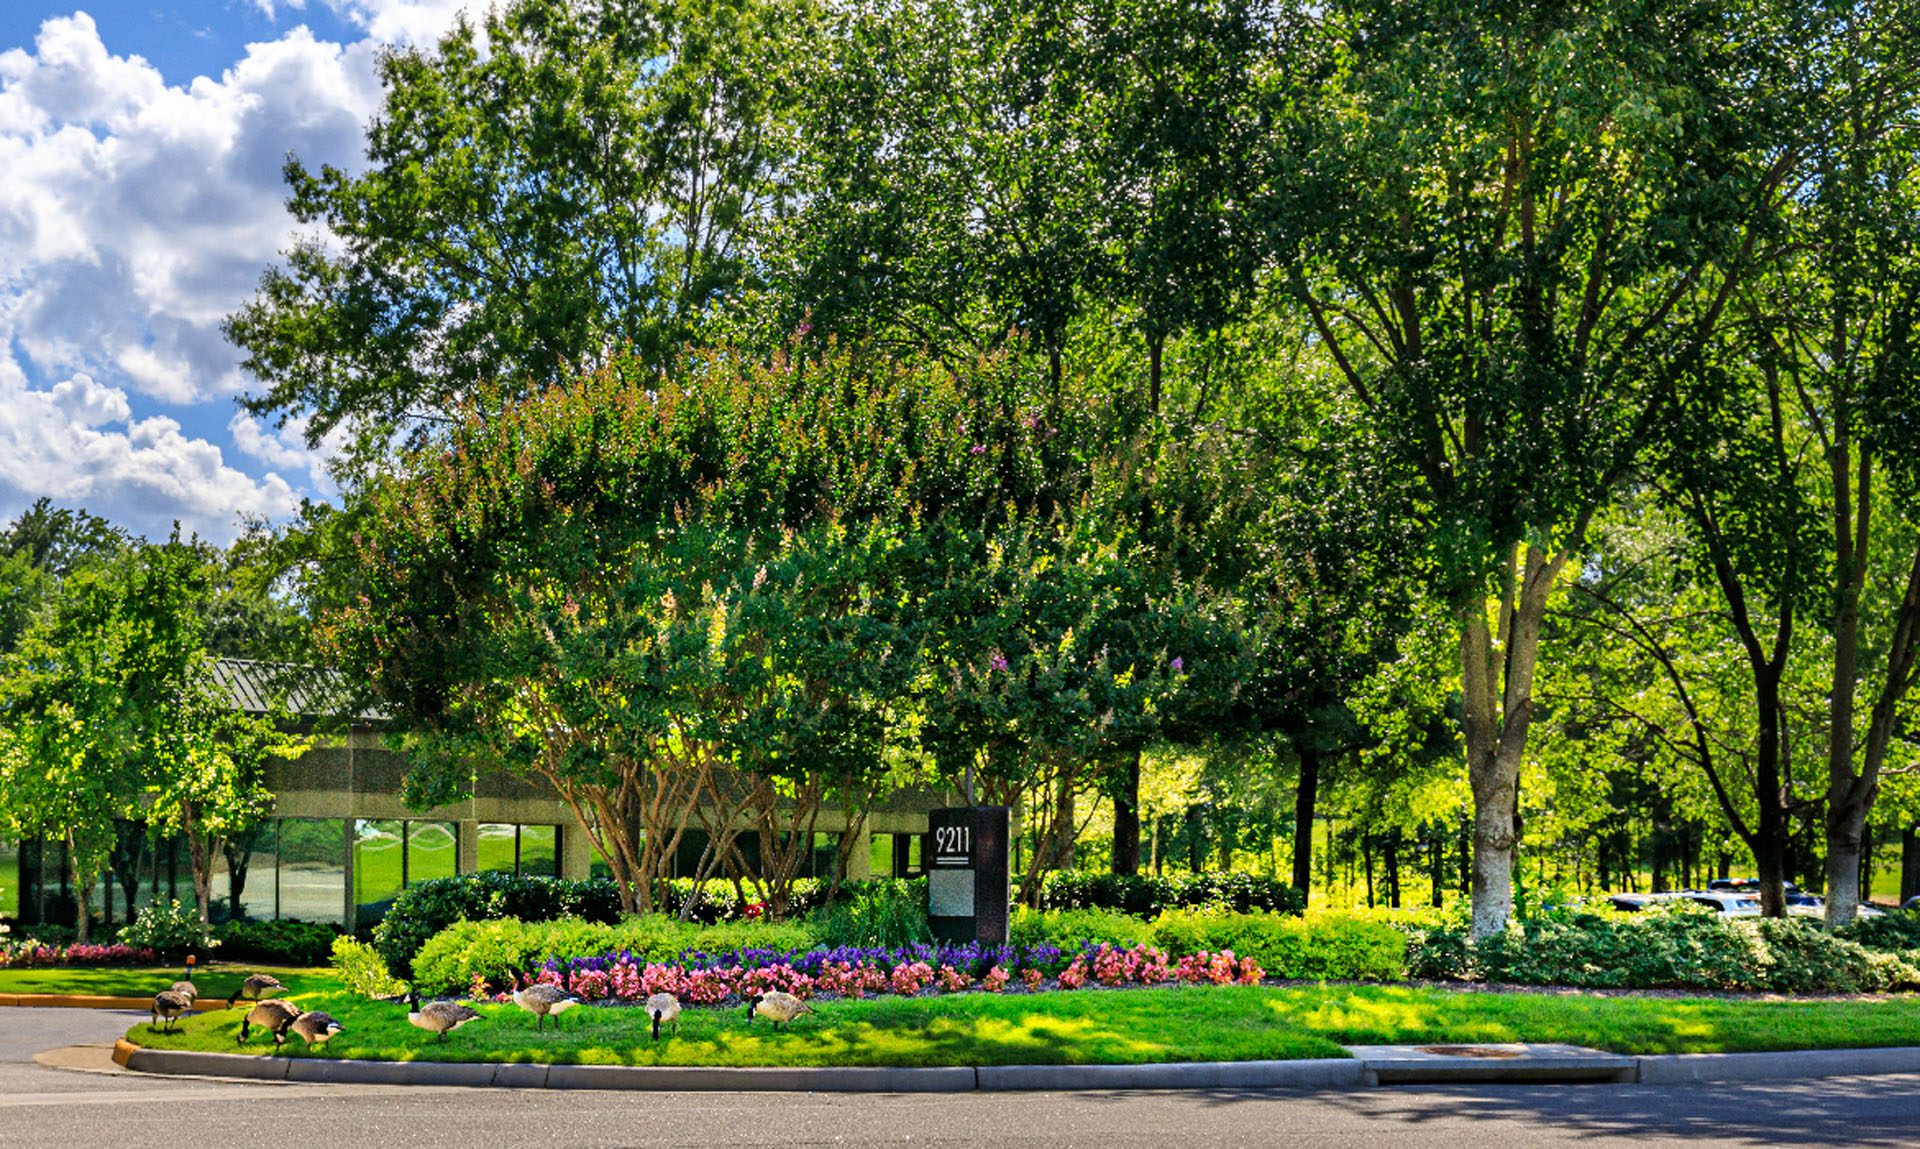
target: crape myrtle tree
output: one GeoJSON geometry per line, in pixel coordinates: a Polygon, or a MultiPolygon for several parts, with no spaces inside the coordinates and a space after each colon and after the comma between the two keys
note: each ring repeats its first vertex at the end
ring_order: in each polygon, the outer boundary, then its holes
{"type": "Polygon", "coordinates": [[[461,18],[433,49],[395,48],[382,57],[383,105],[367,132],[365,169],[309,168],[294,157],[286,169],[291,214],[316,232],[287,251],[225,328],[262,388],[246,402],[255,413],[300,419],[311,444],[340,427],[359,432],[375,454],[394,430],[422,433],[459,416],[485,395],[506,398],[519,383],[591,366],[625,347],[653,361],[676,353],[703,315],[754,280],[756,236],[787,195],[786,73],[807,51],[808,0],[511,0],[475,24],[461,18]]]}
{"type": "Polygon", "coordinates": [[[981,358],[959,374],[930,363],[889,364],[835,344],[760,361],[721,350],[692,356],[673,374],[630,359],[499,407],[479,404],[442,445],[413,449],[361,492],[360,585],[326,618],[325,646],[374,701],[418,724],[441,753],[421,755],[415,798],[445,797],[470,781],[474,755],[545,778],[572,807],[636,912],[651,909],[688,825],[709,829],[709,863],[741,872],[737,833],[760,834],[766,885],[777,911],[822,805],[840,805],[855,832],[913,725],[906,704],[927,686],[925,601],[939,577],[974,577],[949,537],[983,540],[1018,509],[1037,517],[1059,497],[1055,482],[1088,442],[1078,422],[1043,425],[1035,414],[1046,395],[1044,375],[1017,357],[981,358]]]}
{"type": "Polygon", "coordinates": [[[1473,934],[1486,937],[1508,923],[1519,833],[1517,785],[1531,721],[1542,620],[1549,597],[1592,522],[1637,460],[1681,375],[1699,359],[1754,269],[1795,167],[1776,93],[1795,31],[1765,4],[1484,5],[1434,1],[1334,5],[1302,15],[1327,34],[1292,41],[1291,75],[1324,75],[1327,82],[1276,101],[1267,217],[1274,259],[1380,444],[1419,477],[1418,521],[1429,543],[1434,585],[1456,617],[1462,689],[1461,729],[1474,802],[1473,934]]]}

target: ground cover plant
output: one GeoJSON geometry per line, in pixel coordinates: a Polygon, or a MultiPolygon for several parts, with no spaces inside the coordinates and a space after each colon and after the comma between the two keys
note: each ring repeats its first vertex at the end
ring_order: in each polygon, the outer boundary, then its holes
{"type": "MultiPolygon", "coordinates": [[[[295,993],[301,1006],[329,1011],[347,1028],[324,1048],[310,1051],[290,1040],[284,1055],[395,1060],[704,1065],[938,1065],[1147,1063],[1163,1061],[1338,1057],[1343,1044],[1526,1041],[1567,1042],[1627,1054],[1875,1047],[1920,1044],[1920,997],[1799,1001],[1469,991],[1407,986],[1225,986],[1055,992],[1025,995],[973,994],[817,1002],[815,1012],[777,1034],[762,1022],[749,1024],[740,1005],[685,1010],[677,1037],[651,1042],[643,1010],[584,1006],[540,1032],[532,1016],[510,1004],[478,1002],[483,1019],[438,1042],[407,1024],[404,1005],[337,992],[295,993]]],[[[248,1047],[235,1046],[239,1013],[221,1011],[187,1018],[175,1034],[135,1025],[127,1039],[152,1048],[268,1054],[273,1047],[258,1035],[248,1047]]]]}
{"type": "MultiPolygon", "coordinates": [[[[180,979],[183,966],[146,964],[120,967],[16,967],[0,969],[0,994],[71,994],[136,997],[149,997],[180,979]]],[[[341,988],[334,971],[323,967],[269,965],[241,963],[211,963],[195,968],[193,979],[202,999],[225,998],[234,992],[249,973],[262,972],[272,974],[297,993],[325,992],[341,988]]]]}
{"type": "Polygon", "coordinates": [[[1660,988],[1817,993],[1874,992],[1920,988],[1920,949],[1907,948],[1913,939],[1904,928],[1858,926],[1840,934],[1803,919],[1736,919],[1683,907],[1628,914],[1596,913],[1550,914],[1526,920],[1513,930],[1475,941],[1459,926],[1433,925],[1411,930],[1407,969],[1416,978],[1601,988],[1660,988]]]}

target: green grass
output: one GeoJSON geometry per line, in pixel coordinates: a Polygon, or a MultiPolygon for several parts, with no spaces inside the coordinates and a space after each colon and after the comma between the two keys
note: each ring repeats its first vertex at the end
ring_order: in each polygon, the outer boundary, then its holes
{"type": "MultiPolygon", "coordinates": [[[[67,994],[146,997],[166,988],[183,975],[179,965],[144,967],[41,967],[0,969],[0,994],[67,994]]],[[[336,991],[340,985],[331,969],[257,965],[242,963],[215,963],[197,968],[193,979],[202,998],[227,998],[250,973],[263,972],[279,978],[294,994],[336,991]]]]}
{"type": "MultiPolygon", "coordinates": [[[[887,998],[821,1003],[791,1028],[776,1033],[763,1018],[748,1026],[744,1007],[685,1010],[677,1036],[651,1043],[644,1013],[632,1008],[577,1008],[537,1032],[534,1018],[511,1004],[479,1006],[484,1016],[441,1041],[407,1024],[404,1005],[372,1002],[338,993],[302,996],[299,1004],[331,1013],[345,1028],[318,1056],[391,1060],[486,1061],[653,1065],[886,1066],[1131,1063],[1343,1057],[1335,1043],[1275,1024],[1236,993],[1196,989],[1119,993],[1069,993],[1000,997],[982,994],[918,999],[887,998]]],[[[238,1009],[229,1014],[203,1014],[186,1020],[176,1035],[151,1031],[144,1022],[128,1033],[129,1041],[157,1048],[234,1052],[240,1017],[238,1009]]],[[[249,1048],[269,1052],[271,1043],[256,1036],[249,1048]]]]}
{"type": "MultiPolygon", "coordinates": [[[[1220,987],[864,1000],[820,1003],[791,1029],[776,1033],[762,1020],[747,1026],[743,1007],[686,1010],[678,1037],[653,1044],[639,1009],[579,1007],[540,1034],[531,1016],[510,1005],[481,1005],[483,1017],[441,1042],[407,1024],[404,1007],[322,989],[294,994],[300,1004],[333,1013],[345,1031],[315,1056],[403,1060],[767,1066],[878,1065],[1106,1064],[1342,1056],[1338,1045],[1514,1041],[1565,1042],[1630,1054],[1920,1045],[1920,995],[1860,1000],[1781,1001],[1472,993],[1409,987],[1220,987]]],[[[191,1017],[176,1034],[154,1033],[142,1022],[128,1040],[157,1048],[234,1052],[240,1011],[191,1017]]],[[[269,1053],[272,1044],[256,1037],[249,1049],[269,1053]]],[[[289,1039],[292,1056],[308,1055],[289,1039]]]]}

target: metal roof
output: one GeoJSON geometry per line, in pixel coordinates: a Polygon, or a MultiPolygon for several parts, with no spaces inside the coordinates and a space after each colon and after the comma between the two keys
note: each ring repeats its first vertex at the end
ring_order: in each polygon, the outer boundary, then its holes
{"type": "Polygon", "coordinates": [[[272,711],[275,700],[281,700],[281,709],[294,716],[318,717],[336,714],[339,708],[336,688],[339,684],[337,673],[293,664],[219,657],[210,661],[211,676],[235,709],[257,714],[272,711]]]}

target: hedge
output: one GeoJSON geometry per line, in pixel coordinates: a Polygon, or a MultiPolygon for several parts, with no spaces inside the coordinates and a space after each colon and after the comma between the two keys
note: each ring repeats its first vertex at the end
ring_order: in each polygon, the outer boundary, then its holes
{"type": "Polygon", "coordinates": [[[295,919],[250,921],[232,920],[217,928],[214,934],[219,942],[218,955],[222,960],[308,966],[324,965],[329,959],[334,941],[341,934],[340,928],[332,924],[307,922],[295,919]]]}
{"type": "Polygon", "coordinates": [[[394,976],[410,980],[414,956],[428,940],[458,920],[477,921],[510,917],[526,921],[544,921],[570,916],[592,922],[612,923],[619,919],[622,909],[617,885],[604,878],[572,880],[488,872],[427,880],[409,886],[397,897],[384,920],[374,930],[372,944],[394,976]]]}
{"type": "Polygon", "coordinates": [[[1301,913],[1306,905],[1302,892],[1274,879],[1240,873],[1203,873],[1177,876],[1127,875],[1089,871],[1060,871],[1049,875],[1042,886],[1041,905],[1045,910],[1098,909],[1117,911],[1137,918],[1151,919],[1170,909],[1213,907],[1242,913],[1254,911],[1301,913]]]}
{"type": "Polygon", "coordinates": [[[1920,987],[1920,952],[1880,952],[1804,919],[1731,918],[1684,905],[1626,915],[1580,913],[1534,918],[1505,933],[1474,943],[1461,926],[1413,930],[1407,966],[1413,977],[1534,985],[1562,985],[1592,988],[1659,988],[1789,992],[1870,992],[1920,987]]]}

